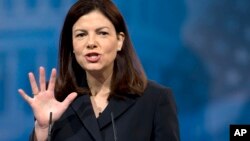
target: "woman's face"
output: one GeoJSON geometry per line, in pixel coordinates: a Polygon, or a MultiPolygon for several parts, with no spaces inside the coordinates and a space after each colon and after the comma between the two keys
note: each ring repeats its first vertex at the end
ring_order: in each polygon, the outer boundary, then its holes
{"type": "Polygon", "coordinates": [[[116,58],[117,52],[121,50],[123,43],[124,38],[124,34],[122,33],[117,34],[114,26],[109,19],[104,16],[100,11],[96,10],[80,17],[73,26],[72,31],[73,48],[76,59],[80,66],[88,72],[95,72],[112,71],[115,58],[116,58]]]}

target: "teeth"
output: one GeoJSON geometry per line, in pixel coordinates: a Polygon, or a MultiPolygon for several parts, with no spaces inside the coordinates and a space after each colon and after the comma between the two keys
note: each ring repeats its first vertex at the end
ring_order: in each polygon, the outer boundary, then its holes
{"type": "Polygon", "coordinates": [[[97,55],[94,55],[89,57],[92,59],[98,58],[97,57],[97,55]]]}

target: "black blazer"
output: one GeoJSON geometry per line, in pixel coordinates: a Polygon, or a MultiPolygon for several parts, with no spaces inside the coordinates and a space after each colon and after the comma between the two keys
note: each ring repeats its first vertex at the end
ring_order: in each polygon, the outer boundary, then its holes
{"type": "Polygon", "coordinates": [[[133,97],[129,96],[122,100],[111,98],[108,105],[101,115],[97,118],[95,117],[89,95],[83,95],[78,97],[69,107],[58,121],[54,123],[52,130],[51,139],[53,141],[179,141],[179,130],[176,107],[171,91],[167,88],[160,85],[150,80],[143,95],[139,97],[133,97]],[[117,140],[114,139],[114,134],[116,134],[117,140]]]}

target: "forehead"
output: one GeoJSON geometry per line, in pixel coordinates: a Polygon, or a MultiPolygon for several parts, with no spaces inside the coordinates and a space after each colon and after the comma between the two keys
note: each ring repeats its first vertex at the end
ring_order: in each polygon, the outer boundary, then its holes
{"type": "Polygon", "coordinates": [[[106,27],[110,28],[114,28],[114,26],[110,20],[102,13],[98,10],[94,10],[89,13],[82,16],[77,20],[73,26],[73,30],[77,28],[96,28],[105,26],[106,27]]]}

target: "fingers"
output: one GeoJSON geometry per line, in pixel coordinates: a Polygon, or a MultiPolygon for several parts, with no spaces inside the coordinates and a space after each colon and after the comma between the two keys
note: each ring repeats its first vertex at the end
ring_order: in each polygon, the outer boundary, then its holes
{"type": "Polygon", "coordinates": [[[48,90],[50,91],[54,91],[56,79],[56,70],[54,67],[51,72],[51,74],[49,82],[48,90]]]}
{"type": "Polygon", "coordinates": [[[45,70],[44,67],[40,67],[39,70],[39,76],[40,90],[42,91],[46,91],[46,81],[45,76],[46,78],[45,74],[45,70]]]}
{"type": "Polygon", "coordinates": [[[77,93],[75,92],[71,92],[73,93],[69,94],[63,102],[66,106],[67,108],[68,106],[68,104],[69,106],[76,97],[77,97],[77,93]]]}
{"type": "Polygon", "coordinates": [[[18,91],[25,101],[30,104],[30,103],[32,99],[32,98],[27,95],[22,89],[18,89],[18,91]]]}
{"type": "Polygon", "coordinates": [[[39,88],[38,87],[33,73],[30,73],[28,74],[31,87],[32,91],[34,95],[39,93],[39,88]]]}
{"type": "MultiPolygon", "coordinates": [[[[29,75],[30,85],[31,83],[32,92],[35,96],[36,95],[41,91],[42,92],[46,91],[46,76],[44,67],[40,67],[39,70],[39,87],[38,86],[33,73],[30,72],[28,75],[29,75]],[[40,87],[40,89],[38,88],[40,87]]],[[[51,74],[49,82],[48,90],[53,91],[54,91],[56,79],[56,70],[57,69],[53,68],[51,74]]]]}

